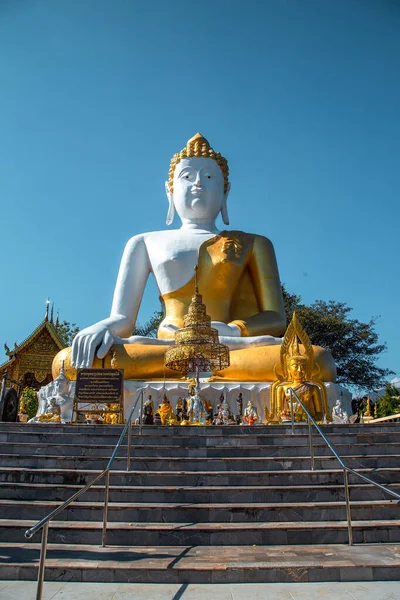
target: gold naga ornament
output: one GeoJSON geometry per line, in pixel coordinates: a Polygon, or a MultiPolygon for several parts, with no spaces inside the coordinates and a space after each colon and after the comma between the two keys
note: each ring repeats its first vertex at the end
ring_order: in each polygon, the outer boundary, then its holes
{"type": "Polygon", "coordinates": [[[188,313],[183,317],[184,327],[175,331],[175,344],[165,352],[165,366],[173,370],[179,371],[185,374],[194,373],[197,384],[199,372],[219,371],[226,368],[230,365],[229,348],[225,345],[219,343],[218,329],[211,327],[211,318],[206,312],[206,306],[202,302],[202,297],[199,293],[197,277],[197,265],[195,271],[195,291],[188,309],[188,313]]]}
{"type": "MultiPolygon", "coordinates": [[[[277,423],[290,419],[290,388],[295,392],[314,419],[321,422],[325,418],[330,422],[330,418],[325,384],[319,378],[320,369],[315,361],[313,349],[310,339],[294,313],[283,340],[280,353],[280,364],[275,364],[275,372],[277,379],[271,384],[271,399],[270,410],[265,406],[265,415],[268,423],[277,423]],[[300,348],[301,343],[303,347],[303,352],[300,348]]],[[[293,397],[293,409],[295,421],[306,421],[307,417],[301,406],[293,397]]]]}

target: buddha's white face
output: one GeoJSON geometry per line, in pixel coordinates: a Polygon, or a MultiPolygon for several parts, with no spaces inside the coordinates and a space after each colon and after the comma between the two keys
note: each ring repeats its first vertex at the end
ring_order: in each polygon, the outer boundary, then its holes
{"type": "Polygon", "coordinates": [[[67,393],[68,389],[68,381],[62,378],[57,378],[54,382],[54,393],[57,395],[61,396],[67,393]]]}
{"type": "Polygon", "coordinates": [[[177,212],[180,218],[191,221],[204,220],[208,219],[213,220],[217,217],[221,209],[224,198],[224,178],[221,170],[216,161],[210,158],[200,157],[201,158],[194,157],[192,158],[182,159],[176,166],[174,174],[174,182],[173,201],[177,212]]]}

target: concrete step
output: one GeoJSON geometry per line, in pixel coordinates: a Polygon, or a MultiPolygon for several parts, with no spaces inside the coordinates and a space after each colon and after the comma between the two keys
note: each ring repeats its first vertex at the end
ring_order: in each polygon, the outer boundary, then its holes
{"type": "MultiPolygon", "coordinates": [[[[313,471],[304,469],[294,470],[281,471],[277,470],[265,471],[152,471],[148,470],[130,471],[111,471],[111,483],[115,486],[128,486],[132,485],[141,486],[211,486],[215,485],[222,486],[286,485],[343,485],[343,469],[318,470],[313,471]]],[[[31,469],[4,467],[0,469],[0,482],[20,483],[74,484],[85,485],[94,479],[101,471],[97,470],[69,469],[31,469]]],[[[400,483],[400,468],[389,468],[358,468],[359,472],[380,483],[400,483]]],[[[355,476],[350,475],[351,482],[355,481],[355,476]]]]}
{"type": "MultiPolygon", "coordinates": [[[[144,471],[161,471],[167,474],[178,470],[185,471],[247,471],[271,471],[302,470],[310,468],[310,457],[305,454],[302,456],[236,457],[222,458],[200,457],[181,457],[177,458],[165,457],[142,457],[134,456],[133,463],[135,470],[144,471]]],[[[0,454],[0,463],[3,467],[53,469],[85,469],[89,464],[91,469],[104,469],[108,462],[109,456],[97,457],[77,456],[73,457],[40,455],[24,455],[0,454]]],[[[363,468],[397,468],[400,464],[400,455],[358,455],[346,456],[346,464],[354,469],[363,468]]],[[[315,456],[315,469],[333,469],[338,467],[339,463],[334,456],[315,456]]],[[[123,469],[126,465],[126,458],[117,457],[114,462],[113,467],[118,470],[123,469]]]]}
{"type": "MultiPolygon", "coordinates": [[[[366,546],[328,545],[313,547],[307,545],[295,546],[232,546],[228,547],[214,546],[193,547],[187,546],[161,546],[153,549],[145,546],[119,548],[49,544],[45,575],[46,581],[85,581],[177,583],[229,583],[343,581],[384,581],[400,579],[400,559],[397,547],[391,544],[366,546]]],[[[40,548],[40,544],[0,544],[0,555],[5,558],[0,568],[0,579],[5,580],[36,580],[40,548]]],[[[46,582],[44,588],[46,594],[46,582]]]]}
{"type": "MultiPolygon", "coordinates": [[[[210,486],[167,486],[163,485],[155,486],[128,486],[124,485],[110,486],[110,499],[115,502],[127,503],[132,502],[153,502],[158,504],[166,502],[185,503],[185,502],[202,503],[206,502],[223,503],[234,502],[238,503],[287,502],[328,502],[341,501],[344,496],[344,490],[343,483],[335,485],[317,483],[316,485],[289,485],[265,486],[261,485],[231,486],[216,485],[210,486]]],[[[0,497],[6,500],[41,500],[63,502],[80,490],[82,486],[69,484],[59,485],[44,483],[4,483],[0,484],[0,497]]],[[[361,501],[390,499],[390,497],[374,486],[362,483],[358,484],[353,483],[350,487],[351,499],[361,501]]],[[[102,502],[104,498],[104,485],[95,485],[83,495],[84,502],[102,502]]],[[[388,485],[392,489],[400,494],[400,483],[388,485]]]]}
{"type": "MultiPolygon", "coordinates": [[[[273,426],[265,432],[252,433],[245,435],[231,431],[227,428],[229,435],[200,435],[196,437],[185,435],[187,428],[183,428],[175,433],[165,434],[166,427],[150,434],[139,435],[132,432],[132,442],[137,445],[164,445],[177,447],[183,445],[192,447],[266,445],[308,445],[308,430],[305,428],[295,434],[285,433],[278,434],[273,426]]],[[[58,431],[42,432],[36,431],[0,431],[0,443],[26,443],[28,439],[33,443],[66,444],[82,444],[89,445],[106,444],[114,447],[118,440],[121,432],[112,434],[108,433],[101,434],[88,432],[79,432],[74,429],[67,431],[58,431]]],[[[398,431],[385,432],[375,431],[375,427],[371,427],[358,432],[349,431],[340,433],[329,430],[324,430],[328,439],[334,443],[389,443],[398,441],[398,431]]],[[[317,432],[313,430],[316,440],[321,439],[317,432]]]]}
{"type": "MultiPolygon", "coordinates": [[[[85,444],[51,444],[35,442],[19,443],[9,442],[0,444],[0,454],[18,456],[35,455],[52,456],[77,457],[96,458],[100,457],[104,459],[110,458],[115,446],[102,444],[97,446],[85,444]]],[[[231,446],[171,446],[155,444],[151,446],[131,445],[131,455],[133,462],[136,457],[181,458],[231,458],[233,450],[231,446]]],[[[308,444],[302,443],[298,445],[249,445],[240,447],[240,456],[245,458],[280,457],[305,456],[308,452],[308,444]]],[[[354,455],[360,456],[377,455],[400,455],[400,442],[396,443],[376,443],[375,444],[345,443],[335,444],[335,448],[339,455],[344,457],[354,455]]],[[[314,446],[315,456],[332,457],[332,453],[325,443],[315,441],[314,446]]],[[[118,457],[122,458],[127,456],[127,444],[120,446],[118,457]]]]}
{"type": "MultiPolygon", "coordinates": [[[[216,545],[220,546],[239,545],[260,545],[324,544],[344,544],[348,542],[347,521],[299,521],[291,522],[265,522],[253,523],[243,522],[227,523],[223,522],[203,523],[192,522],[186,523],[174,523],[152,522],[143,523],[125,522],[109,522],[107,532],[107,544],[113,546],[133,546],[137,545],[150,546],[174,546],[178,545],[193,546],[216,545]]],[[[95,545],[101,542],[102,522],[53,521],[49,530],[49,543],[86,544],[95,545]]],[[[400,543],[400,520],[373,520],[353,521],[353,533],[354,543],[400,543]]],[[[34,520],[14,520],[0,519],[0,542],[5,543],[10,542],[17,543],[22,541],[25,530],[34,524],[34,520]]]]}
{"type": "MultiPolygon", "coordinates": [[[[258,523],[262,521],[275,522],[328,521],[346,521],[346,506],[344,500],[329,502],[286,502],[238,503],[231,502],[221,503],[204,502],[200,503],[187,502],[183,503],[158,503],[110,502],[108,516],[109,522],[134,522],[141,523],[152,522],[175,523],[211,523],[215,522],[226,523],[244,522],[249,523],[258,523]]],[[[34,520],[40,520],[60,505],[60,502],[48,501],[20,501],[0,500],[0,514],[3,519],[16,520],[25,515],[34,520]]],[[[385,521],[400,518],[400,507],[395,501],[387,500],[377,501],[351,501],[352,519],[359,521],[372,519],[385,521]]],[[[103,502],[81,502],[77,501],[67,508],[55,519],[66,521],[101,521],[103,513],[103,502]]]]}

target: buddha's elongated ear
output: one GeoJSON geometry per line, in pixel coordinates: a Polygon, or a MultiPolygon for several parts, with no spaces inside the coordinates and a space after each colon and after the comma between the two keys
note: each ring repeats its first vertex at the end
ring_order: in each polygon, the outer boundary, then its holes
{"type": "Polygon", "coordinates": [[[223,222],[225,225],[229,225],[229,220],[227,208],[227,199],[229,194],[230,188],[230,182],[227,187],[227,190],[224,195],[222,204],[221,209],[221,214],[223,222]]]}
{"type": "Polygon", "coordinates": [[[175,213],[175,209],[173,200],[173,196],[171,193],[169,186],[169,181],[165,182],[165,189],[169,204],[169,207],[167,215],[166,222],[167,225],[171,225],[174,219],[175,213]]]}

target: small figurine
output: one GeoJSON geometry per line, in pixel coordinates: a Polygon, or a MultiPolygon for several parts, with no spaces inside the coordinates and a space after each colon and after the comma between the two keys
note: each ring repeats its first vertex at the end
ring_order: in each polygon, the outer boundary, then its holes
{"type": "Polygon", "coordinates": [[[342,404],[340,399],[337,399],[335,405],[332,409],[332,422],[335,424],[345,424],[349,423],[349,419],[347,413],[347,412],[342,410],[342,404]]]}
{"type": "Polygon", "coordinates": [[[199,394],[198,389],[196,383],[191,383],[188,388],[189,394],[187,401],[187,413],[188,417],[187,420],[187,424],[192,425],[207,425],[208,410],[206,408],[204,398],[199,394]]]}
{"type": "Polygon", "coordinates": [[[243,409],[243,400],[242,393],[240,392],[236,400],[237,408],[238,412],[236,416],[236,422],[239,426],[240,425],[242,421],[243,409]]]}
{"type": "Polygon", "coordinates": [[[372,416],[373,408],[373,404],[370,397],[367,397],[367,406],[366,410],[363,415],[363,421],[366,422],[373,420],[373,414],[372,416]]]}
{"type": "Polygon", "coordinates": [[[60,418],[61,412],[60,407],[57,403],[54,397],[50,401],[50,405],[47,409],[45,414],[38,415],[37,421],[42,422],[54,422],[61,423],[61,416],[60,418]]]}
{"type": "Polygon", "coordinates": [[[154,423],[154,406],[151,395],[149,395],[147,400],[146,401],[143,406],[142,420],[142,424],[147,425],[153,425],[154,423]]]}
{"type": "Polygon", "coordinates": [[[164,392],[163,400],[158,409],[158,413],[160,417],[162,425],[175,425],[178,423],[174,412],[170,402],[166,394],[164,392]]]}
{"type": "Polygon", "coordinates": [[[183,401],[182,397],[179,397],[177,401],[175,409],[175,413],[178,423],[180,423],[182,419],[183,405],[183,401]]]}
{"type": "Polygon", "coordinates": [[[249,400],[243,416],[243,421],[248,425],[253,426],[259,419],[256,407],[253,404],[251,400],[249,400]]]}
{"type": "Polygon", "coordinates": [[[220,397],[220,402],[217,406],[218,411],[217,415],[214,419],[213,424],[216,425],[231,425],[236,424],[236,421],[230,410],[228,403],[225,399],[222,393],[220,397]]]}

